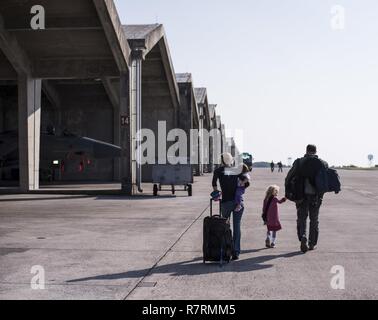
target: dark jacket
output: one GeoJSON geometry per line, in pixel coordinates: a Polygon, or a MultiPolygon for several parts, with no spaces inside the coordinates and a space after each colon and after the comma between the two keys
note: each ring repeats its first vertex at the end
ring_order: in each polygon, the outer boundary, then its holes
{"type": "Polygon", "coordinates": [[[292,177],[294,175],[298,175],[304,178],[309,180],[310,184],[315,187],[315,178],[320,169],[324,167],[328,169],[328,163],[321,159],[316,155],[310,155],[306,154],[303,158],[297,159],[294,163],[292,168],[289,172],[287,178],[288,182],[292,177]]]}
{"type": "Polygon", "coordinates": [[[219,179],[222,195],[222,202],[225,202],[234,201],[237,188],[238,180],[238,176],[236,175],[226,175],[225,173],[225,169],[224,167],[220,167],[214,171],[213,179],[212,182],[212,186],[216,188],[218,187],[217,183],[219,179]]]}

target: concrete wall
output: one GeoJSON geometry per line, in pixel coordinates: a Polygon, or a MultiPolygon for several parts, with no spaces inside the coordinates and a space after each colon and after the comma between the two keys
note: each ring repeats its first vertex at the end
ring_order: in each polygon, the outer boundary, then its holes
{"type": "MultiPolygon", "coordinates": [[[[17,121],[18,117],[17,108],[17,86],[0,86],[0,133],[10,130],[17,130],[17,121]]],[[[0,183],[3,179],[6,180],[12,179],[12,174],[11,169],[4,169],[0,168],[0,183]]],[[[13,177],[17,179],[17,173],[13,177]]],[[[6,182],[5,185],[9,185],[9,182],[6,182]]]]}
{"type": "Polygon", "coordinates": [[[0,115],[1,113],[0,120],[0,132],[11,130],[17,130],[18,126],[18,105],[17,88],[16,84],[11,86],[0,86],[0,115]]]}
{"type": "MultiPolygon", "coordinates": [[[[0,133],[4,131],[13,130],[18,130],[18,105],[17,88],[16,84],[11,86],[0,86],[0,133]]],[[[43,112],[41,118],[41,129],[45,130],[48,124],[55,124],[56,122],[54,110],[52,104],[50,103],[45,95],[42,95],[42,102],[43,112]]]]}

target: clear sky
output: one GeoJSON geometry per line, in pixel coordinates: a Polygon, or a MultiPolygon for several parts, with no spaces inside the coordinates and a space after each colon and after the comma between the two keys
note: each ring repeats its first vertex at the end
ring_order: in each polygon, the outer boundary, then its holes
{"type": "Polygon", "coordinates": [[[217,111],[229,130],[243,130],[242,149],[253,153],[255,160],[280,161],[287,162],[288,157],[296,158],[303,155],[305,147],[309,142],[318,145],[319,155],[333,165],[368,165],[367,155],[372,152],[378,160],[378,1],[374,0],[224,0],[141,0],[135,1],[115,0],[123,24],[163,23],[166,31],[175,72],[191,72],[197,87],[207,87],[210,103],[218,104],[217,111]],[[341,5],[345,10],[344,25],[342,18],[343,12],[339,9],[334,13],[330,12],[335,5],[341,5]]]}

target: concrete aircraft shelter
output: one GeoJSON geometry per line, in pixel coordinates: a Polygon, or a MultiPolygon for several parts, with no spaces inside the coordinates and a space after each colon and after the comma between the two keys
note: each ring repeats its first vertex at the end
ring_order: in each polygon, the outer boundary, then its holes
{"type": "Polygon", "coordinates": [[[226,137],[225,126],[222,122],[221,120],[221,116],[216,116],[217,127],[219,131],[220,129],[221,135],[221,153],[223,153],[227,152],[227,141],[226,137]]]}
{"type": "Polygon", "coordinates": [[[217,127],[216,117],[217,117],[216,111],[217,105],[215,104],[209,104],[209,108],[210,124],[211,129],[216,129],[217,127]]]}
{"type": "Polygon", "coordinates": [[[200,153],[200,146],[201,148],[199,131],[202,127],[201,128],[200,112],[198,104],[196,98],[192,75],[191,73],[176,73],[176,79],[178,83],[180,92],[181,102],[179,114],[180,114],[179,121],[179,128],[184,130],[186,133],[188,138],[191,137],[191,138],[190,144],[188,144],[188,156],[192,156],[196,159],[196,163],[193,167],[194,173],[197,177],[202,174],[201,167],[202,167],[200,153]],[[197,138],[193,140],[193,138],[190,134],[191,129],[197,130],[198,134],[197,138]]]}
{"type": "MultiPolygon", "coordinates": [[[[39,158],[41,115],[42,112],[42,131],[45,118],[48,122],[53,121],[58,131],[71,124],[70,118],[74,119],[74,127],[81,129],[81,133],[87,133],[95,135],[97,131],[101,131],[97,137],[109,142],[114,142],[113,125],[116,125],[122,138],[119,142],[122,148],[120,175],[125,192],[131,193],[130,138],[130,129],[129,122],[121,126],[120,116],[129,118],[129,63],[130,49],[112,0],[27,0],[23,1],[4,0],[0,1],[0,76],[2,91],[1,100],[12,100],[17,106],[15,113],[2,106],[1,112],[4,117],[14,118],[12,122],[3,121],[0,131],[18,129],[20,174],[19,185],[22,191],[38,190],[39,186],[39,158]],[[100,79],[107,79],[111,77],[122,78],[122,89],[116,92],[121,104],[118,110],[112,109],[100,79]],[[35,4],[44,7],[45,21],[45,29],[34,30],[31,26],[31,9],[35,4]],[[113,118],[118,120],[113,124],[113,118]],[[91,108],[91,114],[87,112],[91,108]]],[[[103,172],[104,178],[110,177],[108,172],[103,172]]]]}
{"type": "Polygon", "coordinates": [[[233,137],[229,137],[231,138],[227,138],[227,145],[230,151],[230,152],[234,158],[236,155],[236,148],[235,141],[233,137]]]}
{"type": "MultiPolygon", "coordinates": [[[[132,126],[130,135],[132,176],[134,188],[141,190],[141,182],[151,182],[151,165],[138,166],[137,158],[141,155],[136,154],[137,140],[137,132],[140,128],[152,130],[157,140],[158,134],[158,121],[165,121],[167,131],[176,128],[178,119],[176,115],[179,103],[178,87],[173,72],[173,67],[163,26],[159,24],[151,25],[126,25],[122,26],[123,33],[130,47],[130,109],[132,126]]],[[[99,98],[107,99],[107,103],[103,102],[101,112],[96,112],[99,118],[94,123],[97,128],[97,134],[103,132],[102,139],[111,137],[115,145],[120,145],[119,114],[119,106],[120,76],[115,75],[97,79],[91,82],[92,94],[88,94],[89,100],[93,96],[92,106],[98,104],[99,98]],[[107,127],[103,125],[104,121],[108,123],[107,127]]],[[[107,165],[103,161],[106,174],[102,176],[104,181],[120,181],[120,163],[117,159],[107,165]]],[[[78,100],[71,96],[70,101],[78,100]]],[[[159,151],[156,149],[156,159],[159,151]]],[[[79,100],[78,105],[84,103],[79,100]]],[[[84,90],[82,86],[77,89],[84,90]]],[[[88,80],[85,85],[89,85],[88,80]]],[[[65,85],[70,84],[66,81],[65,85]]]]}
{"type": "MultiPolygon", "coordinates": [[[[213,172],[216,167],[216,163],[218,163],[219,154],[215,154],[217,153],[215,149],[214,140],[213,142],[210,146],[210,157],[209,172],[213,172]]],[[[215,104],[209,104],[209,108],[210,126],[210,130],[216,130],[217,128],[216,113],[216,109],[217,105],[215,104]]],[[[221,151],[219,149],[218,153],[221,151]]]]}
{"type": "MultiPolygon", "coordinates": [[[[142,191],[141,184],[152,180],[152,166],[148,164],[142,166],[138,164],[143,153],[136,151],[143,140],[138,134],[139,129],[149,129],[155,136],[155,161],[164,158],[167,150],[173,142],[169,142],[160,150],[158,140],[159,128],[167,132],[178,127],[185,130],[217,127],[222,130],[222,152],[225,144],[224,129],[214,112],[212,117],[205,88],[200,88],[195,92],[190,74],[175,74],[164,29],[161,24],[143,25],[121,25],[113,0],[26,0],[20,1],[0,0],[0,132],[9,131],[18,132],[19,189],[23,192],[39,190],[40,167],[46,164],[39,158],[41,134],[53,126],[57,135],[67,132],[90,138],[121,147],[121,158],[96,159],[87,170],[79,175],[74,171],[65,170],[59,181],[119,181],[125,194],[135,194],[142,191]],[[30,14],[33,6],[43,10],[45,26],[35,31],[30,23],[36,14],[30,14]]],[[[201,162],[193,168],[198,176],[205,171],[211,172],[212,165],[204,170],[201,162]]],[[[198,150],[203,146],[198,138],[198,150]]]]}
{"type": "MultiPolygon", "coordinates": [[[[158,141],[158,129],[159,122],[164,125],[167,133],[171,130],[178,127],[178,115],[180,104],[180,96],[166,36],[163,25],[159,24],[154,24],[150,25],[128,25],[122,26],[131,48],[131,64],[132,74],[137,75],[131,79],[131,100],[132,110],[135,109],[135,113],[141,115],[141,118],[136,117],[137,130],[141,128],[152,130],[155,136],[155,161],[158,162],[159,154],[161,151],[160,159],[166,155],[166,151],[172,143],[167,143],[167,148],[157,148],[162,145],[158,141]]],[[[146,164],[141,167],[135,163],[137,175],[137,182],[140,187],[140,182],[152,182],[152,165],[146,164]]]]}
{"type": "MultiPolygon", "coordinates": [[[[209,105],[207,93],[207,88],[194,88],[195,93],[197,102],[200,115],[200,127],[210,133],[211,124],[210,122],[209,105]]],[[[202,146],[200,149],[200,156],[202,160],[203,164],[201,167],[201,173],[209,173],[210,152],[211,144],[210,139],[201,134],[201,141],[200,145],[202,146]],[[207,139],[207,141],[204,140],[207,139]]]]}

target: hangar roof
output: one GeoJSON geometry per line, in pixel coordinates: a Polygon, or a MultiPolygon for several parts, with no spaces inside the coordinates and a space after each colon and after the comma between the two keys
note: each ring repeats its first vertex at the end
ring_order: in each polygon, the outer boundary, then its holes
{"type": "Polygon", "coordinates": [[[220,116],[216,116],[217,129],[221,129],[222,124],[221,123],[221,117],[220,116]]]}
{"type": "Polygon", "coordinates": [[[194,90],[196,97],[197,103],[204,104],[206,103],[207,93],[207,89],[205,88],[195,88],[194,90]]]}
{"type": "Polygon", "coordinates": [[[16,78],[17,74],[24,74],[43,79],[86,78],[97,78],[109,76],[119,76],[120,71],[127,73],[130,49],[126,38],[122,31],[122,27],[113,0],[25,0],[21,1],[7,0],[0,0],[0,7],[0,31],[0,72],[1,78],[11,80],[16,78]],[[45,16],[45,29],[37,30],[32,29],[30,24],[32,16],[29,11],[36,3],[44,8],[45,16]]]}
{"type": "Polygon", "coordinates": [[[209,107],[208,102],[207,93],[207,89],[205,88],[195,88],[194,90],[196,97],[197,103],[203,107],[204,114],[203,114],[205,122],[204,123],[204,127],[209,130],[211,129],[211,123],[209,107]]]}
{"type": "Polygon", "coordinates": [[[176,76],[177,83],[181,86],[185,85],[187,88],[189,85],[191,93],[193,97],[192,102],[193,100],[193,106],[194,111],[193,113],[195,126],[199,127],[199,116],[198,103],[196,99],[193,83],[193,78],[191,73],[178,73],[174,76],[176,76]]]}
{"type": "Polygon", "coordinates": [[[209,108],[210,118],[213,119],[216,117],[216,109],[217,105],[215,104],[209,104],[209,108]]]}
{"type": "Polygon", "coordinates": [[[176,79],[178,83],[192,83],[192,75],[189,73],[176,73],[176,79]]]}
{"type": "Polygon", "coordinates": [[[124,28],[126,35],[128,39],[146,39],[154,30],[159,28],[162,24],[147,24],[143,25],[128,25],[124,26],[124,28]]]}
{"type": "Polygon", "coordinates": [[[162,69],[166,76],[174,105],[178,108],[180,101],[179,92],[173,65],[164,28],[162,24],[143,24],[139,25],[123,25],[124,33],[132,50],[143,52],[144,65],[143,63],[143,76],[151,81],[161,81],[162,73],[158,71],[162,69]]]}

